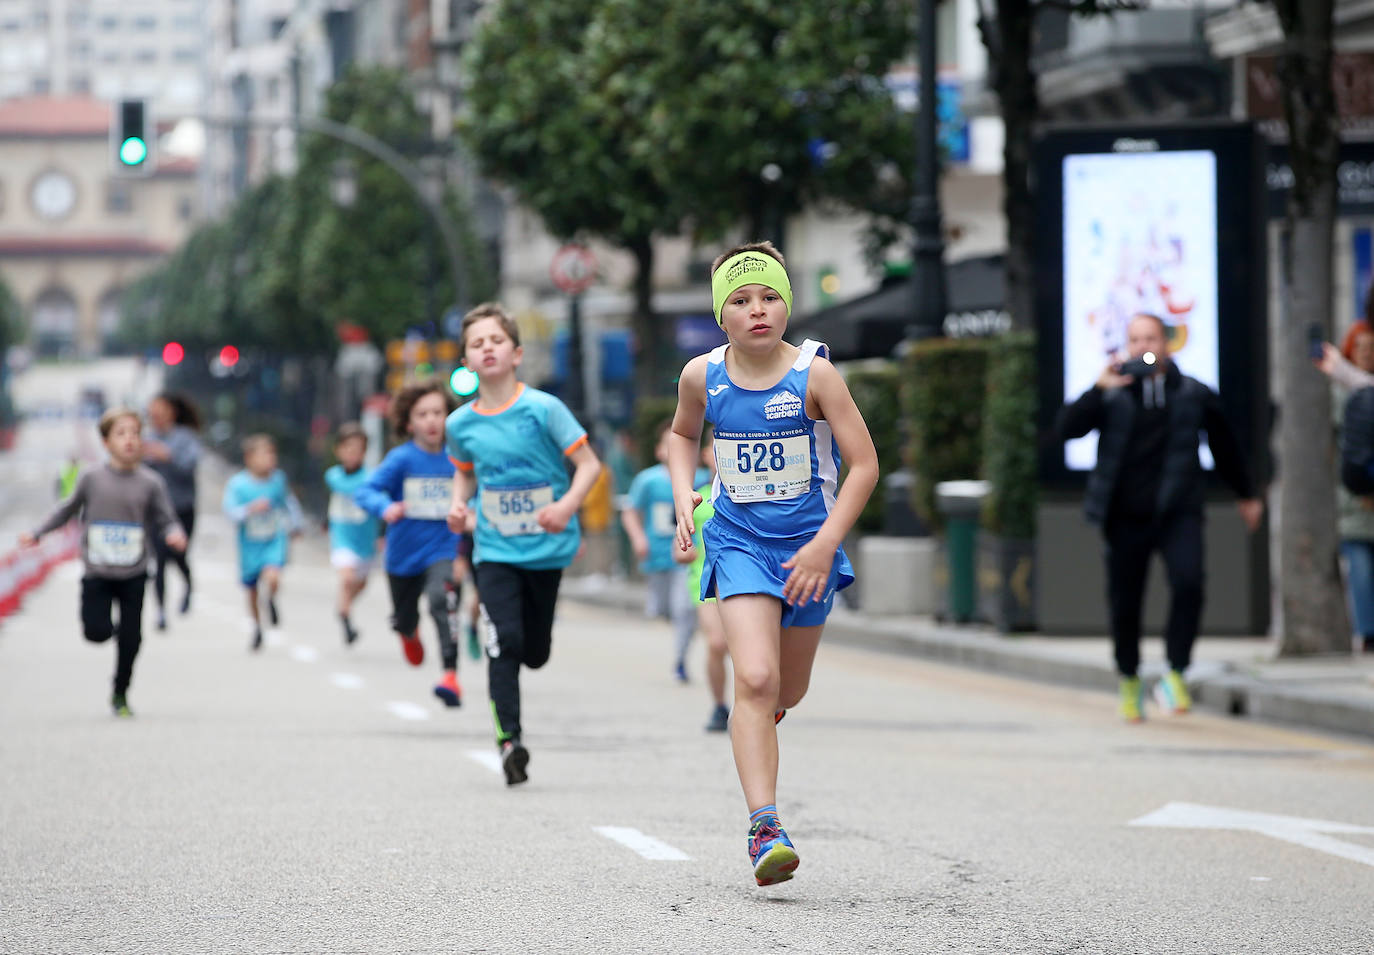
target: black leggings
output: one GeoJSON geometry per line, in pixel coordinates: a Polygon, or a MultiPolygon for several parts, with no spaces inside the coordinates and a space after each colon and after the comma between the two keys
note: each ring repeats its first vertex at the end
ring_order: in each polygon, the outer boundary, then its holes
{"type": "Polygon", "coordinates": [[[404,576],[387,574],[393,603],[392,628],[406,637],[419,631],[419,601],[422,594],[426,596],[430,613],[435,625],[439,644],[443,670],[457,669],[458,653],[453,634],[460,594],[459,584],[453,580],[453,561],[446,559],[430,564],[421,574],[404,576]]]}
{"type": "Polygon", "coordinates": [[[104,643],[117,635],[117,659],[113,687],[116,693],[125,693],[130,685],[134,662],[141,645],[141,618],[146,581],[142,574],[126,579],[115,579],[90,576],[83,578],[81,590],[81,615],[85,639],[94,643],[104,643]],[[117,631],[112,619],[112,609],[117,603],[119,610],[117,631]]]}
{"type": "Polygon", "coordinates": [[[195,508],[190,508],[176,511],[176,516],[186,534],[187,547],[181,552],[170,549],[163,538],[154,538],[155,558],[154,590],[157,607],[161,610],[165,607],[165,570],[168,560],[175,564],[185,579],[188,595],[192,587],[192,576],[187,557],[187,553],[195,522],[195,508]]]}
{"type": "Polygon", "coordinates": [[[1169,666],[1180,673],[1189,665],[1203,607],[1204,578],[1203,519],[1200,513],[1183,511],[1152,522],[1111,521],[1105,527],[1105,551],[1112,630],[1117,668],[1124,677],[1138,674],[1142,606],[1151,553],[1158,550],[1164,562],[1171,593],[1170,605],[1164,635],[1169,666]]]}
{"type": "Polygon", "coordinates": [[[481,619],[488,657],[489,689],[499,741],[522,734],[519,674],[521,665],[537,670],[548,661],[551,651],[552,626],[562,571],[558,569],[534,570],[508,564],[484,562],[476,566],[476,580],[480,598],[481,619]]]}

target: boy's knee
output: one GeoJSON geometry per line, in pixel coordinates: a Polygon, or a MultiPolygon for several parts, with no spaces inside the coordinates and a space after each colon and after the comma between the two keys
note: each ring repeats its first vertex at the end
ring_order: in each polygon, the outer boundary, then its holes
{"type": "Polygon", "coordinates": [[[809,687],[809,680],[798,686],[785,686],[780,689],[778,704],[780,708],[789,709],[797,706],[804,697],[809,687]]]}
{"type": "Polygon", "coordinates": [[[83,625],[83,636],[88,642],[97,643],[103,643],[109,641],[112,637],[114,632],[113,625],[108,622],[102,624],[93,624],[88,622],[83,625]]]}
{"type": "Polygon", "coordinates": [[[754,697],[774,698],[778,697],[780,680],[778,671],[774,668],[766,666],[741,666],[737,660],[734,672],[735,689],[736,695],[743,694],[754,697]]]}

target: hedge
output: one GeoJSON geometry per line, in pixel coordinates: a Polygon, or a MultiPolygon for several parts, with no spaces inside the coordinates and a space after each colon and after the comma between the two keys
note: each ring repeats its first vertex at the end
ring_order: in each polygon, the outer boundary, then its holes
{"type": "Polygon", "coordinates": [[[880,477],[878,486],[870,497],[856,524],[856,529],[867,534],[882,531],[885,510],[883,481],[902,466],[904,433],[899,396],[902,373],[896,364],[879,367],[852,371],[845,375],[848,387],[867,426],[877,451],[880,477]]]}
{"type": "Polygon", "coordinates": [[[983,455],[984,477],[991,483],[991,492],[985,503],[982,519],[983,526],[992,533],[1008,538],[1030,539],[1035,536],[1038,486],[1036,444],[1037,399],[1034,338],[1028,334],[1016,334],[991,341],[988,361],[986,398],[984,408],[983,455]]]}
{"type": "Polygon", "coordinates": [[[983,436],[983,414],[986,392],[985,379],[989,342],[985,339],[929,339],[916,344],[903,361],[902,409],[910,430],[906,448],[906,464],[915,476],[913,505],[921,518],[936,532],[945,524],[936,508],[935,485],[945,480],[976,479],[982,476],[983,436]]]}

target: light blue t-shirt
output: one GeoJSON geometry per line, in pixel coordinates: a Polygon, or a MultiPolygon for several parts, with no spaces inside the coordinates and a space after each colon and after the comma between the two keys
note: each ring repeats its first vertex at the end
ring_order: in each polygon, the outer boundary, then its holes
{"type": "Polygon", "coordinates": [[[239,550],[241,571],[245,580],[256,575],[265,566],[284,566],[286,560],[288,535],[300,527],[301,515],[299,504],[291,492],[284,472],[278,469],[262,480],[245,469],[233,475],[226,484],[223,499],[223,509],[226,515],[238,525],[239,550]],[[270,503],[269,509],[250,513],[249,505],[264,499],[270,503]]]}
{"type": "MultiPolygon", "coordinates": [[[[659,463],[639,472],[632,481],[627,494],[628,502],[640,515],[648,542],[648,555],[640,564],[641,572],[648,573],[672,570],[677,566],[672,553],[676,530],[676,520],[671,481],[666,465],[659,463]]],[[[709,479],[709,471],[698,469],[693,480],[694,488],[709,479]]]]}
{"type": "Polygon", "coordinates": [[[398,576],[417,576],[432,564],[456,559],[459,537],[448,529],[446,521],[451,504],[454,466],[442,450],[430,453],[410,441],[391,449],[354,494],[355,501],[368,513],[378,518],[392,502],[405,501],[406,515],[388,527],[385,560],[386,573],[398,576]]]}
{"type": "Polygon", "coordinates": [[[473,562],[506,563],[531,569],[564,568],[572,562],[580,543],[580,526],[576,514],[560,534],[546,534],[534,519],[538,511],[566,494],[571,482],[567,459],[586,439],[586,431],[557,397],[521,383],[514,398],[500,410],[479,410],[473,401],[452,412],[446,422],[446,447],[456,467],[475,476],[477,485],[477,516],[473,562]]]}
{"type": "Polygon", "coordinates": [[[368,513],[355,501],[355,494],[366,482],[371,472],[365,467],[349,473],[340,465],[333,465],[324,475],[325,483],[331,493],[328,510],[331,549],[346,549],[367,561],[375,554],[380,522],[368,513]]]}

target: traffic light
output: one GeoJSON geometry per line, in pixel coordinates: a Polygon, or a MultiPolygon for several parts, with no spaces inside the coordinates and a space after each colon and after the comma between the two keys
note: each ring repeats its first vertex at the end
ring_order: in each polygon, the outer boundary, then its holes
{"type": "Polygon", "coordinates": [[[232,345],[224,345],[219,352],[219,361],[222,366],[226,368],[233,368],[238,362],[240,357],[240,353],[238,348],[232,345]]]}
{"type": "Polygon", "coordinates": [[[169,366],[174,366],[179,364],[183,360],[185,353],[183,346],[177,342],[173,341],[165,344],[162,350],[162,359],[164,363],[169,366]]]}
{"type": "Polygon", "coordinates": [[[155,132],[147,102],[141,99],[119,99],[114,104],[114,113],[111,125],[111,143],[113,167],[117,175],[136,176],[148,175],[152,173],[155,162],[154,150],[155,132]]]}
{"type": "Polygon", "coordinates": [[[478,388],[478,379],[474,372],[465,366],[459,366],[451,373],[449,381],[451,389],[457,396],[466,397],[476,392],[478,388]]]}

